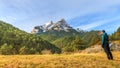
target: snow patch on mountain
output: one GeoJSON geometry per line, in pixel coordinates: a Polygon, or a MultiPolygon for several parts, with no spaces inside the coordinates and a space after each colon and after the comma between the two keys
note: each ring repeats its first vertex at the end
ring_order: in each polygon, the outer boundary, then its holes
{"type": "Polygon", "coordinates": [[[61,19],[55,23],[53,23],[53,21],[48,22],[43,25],[39,26],[35,26],[33,30],[32,31],[33,35],[35,33],[42,33],[48,31],[55,30],[59,31],[63,30],[64,31],[69,32],[70,29],[74,29],[63,19],[61,19]]]}

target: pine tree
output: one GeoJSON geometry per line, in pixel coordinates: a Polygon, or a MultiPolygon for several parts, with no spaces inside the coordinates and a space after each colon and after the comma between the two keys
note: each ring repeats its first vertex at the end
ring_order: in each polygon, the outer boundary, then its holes
{"type": "Polygon", "coordinates": [[[85,48],[85,43],[79,38],[81,37],[77,35],[75,38],[75,41],[74,39],[71,45],[73,46],[73,50],[76,51],[77,51],[81,50],[85,48]]]}

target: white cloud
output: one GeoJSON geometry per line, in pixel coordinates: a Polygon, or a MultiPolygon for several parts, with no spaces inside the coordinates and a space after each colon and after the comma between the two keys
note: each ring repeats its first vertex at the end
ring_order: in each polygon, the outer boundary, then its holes
{"type": "MultiPolygon", "coordinates": [[[[120,1],[118,0],[113,0],[115,1],[111,0],[0,0],[0,13],[1,17],[0,18],[5,21],[10,23],[28,32],[32,30],[30,28],[35,25],[40,25],[46,22],[51,20],[56,21],[61,18],[65,18],[65,19],[69,20],[78,16],[82,16],[93,13],[106,12],[113,9],[115,5],[116,6],[120,4],[120,1]],[[24,25],[25,26],[20,26],[20,25],[24,25]],[[28,28],[25,28],[26,27],[28,28]]],[[[95,26],[101,25],[96,23],[91,23],[93,24],[86,25],[86,29],[91,28],[93,28],[95,26]],[[90,25],[92,26],[89,26],[90,25]]],[[[103,22],[101,21],[100,21],[98,22],[103,22]]],[[[85,27],[84,25],[83,27],[85,27]]],[[[101,24],[102,26],[102,23],[101,24]]]]}
{"type": "Polygon", "coordinates": [[[80,28],[84,30],[89,30],[95,27],[96,27],[109,23],[113,21],[118,20],[120,19],[120,15],[119,17],[113,18],[114,19],[102,20],[96,21],[92,23],[85,25],[78,26],[77,28],[80,28]]]}

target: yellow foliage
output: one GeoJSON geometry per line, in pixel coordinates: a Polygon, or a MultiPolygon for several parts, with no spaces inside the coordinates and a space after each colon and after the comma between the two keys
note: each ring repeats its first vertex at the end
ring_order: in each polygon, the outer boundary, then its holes
{"type": "Polygon", "coordinates": [[[120,52],[113,52],[114,60],[107,60],[106,56],[104,52],[102,54],[102,52],[100,53],[95,53],[87,54],[83,53],[85,54],[80,53],[65,55],[67,54],[63,54],[57,55],[59,54],[49,55],[1,55],[0,58],[0,68],[120,68],[120,52]]]}

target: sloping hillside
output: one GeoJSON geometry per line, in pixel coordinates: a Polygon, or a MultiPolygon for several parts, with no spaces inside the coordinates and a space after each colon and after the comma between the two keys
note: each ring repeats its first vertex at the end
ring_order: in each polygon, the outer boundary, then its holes
{"type": "Polygon", "coordinates": [[[0,54],[42,54],[40,53],[44,50],[48,50],[52,53],[60,53],[61,51],[61,50],[52,44],[42,39],[38,36],[36,36],[32,34],[30,34],[18,29],[19,28],[16,28],[13,26],[2,21],[0,21],[0,54]]]}

